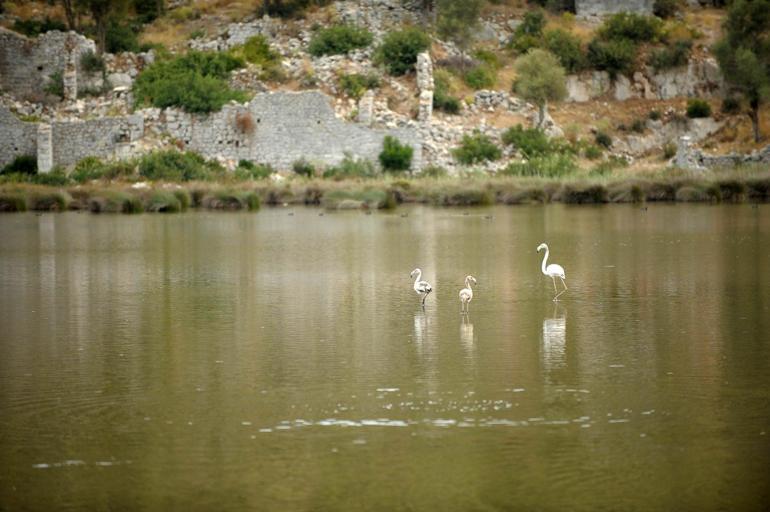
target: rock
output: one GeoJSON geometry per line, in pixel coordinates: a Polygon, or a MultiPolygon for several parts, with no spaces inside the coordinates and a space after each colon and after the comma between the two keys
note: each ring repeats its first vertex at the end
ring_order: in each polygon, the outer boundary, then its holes
{"type": "Polygon", "coordinates": [[[128,74],[124,73],[113,73],[106,76],[109,83],[113,88],[113,90],[117,90],[119,88],[123,88],[120,90],[126,90],[131,88],[133,83],[132,78],[128,74]]]}

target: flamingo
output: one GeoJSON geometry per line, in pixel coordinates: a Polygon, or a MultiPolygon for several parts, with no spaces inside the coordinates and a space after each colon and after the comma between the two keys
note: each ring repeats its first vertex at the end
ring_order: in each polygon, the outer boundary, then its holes
{"type": "Polygon", "coordinates": [[[431,285],[426,281],[422,281],[420,280],[422,272],[418,267],[411,272],[410,277],[416,277],[413,287],[415,291],[418,295],[422,295],[422,304],[424,307],[426,297],[431,293],[432,289],[431,285]]]}
{"type": "Polygon", "coordinates": [[[551,277],[556,295],[554,296],[553,301],[558,301],[558,297],[568,289],[565,280],[565,273],[564,268],[557,264],[546,265],[549,254],[549,249],[546,243],[542,243],[537,248],[537,252],[539,252],[543,249],[545,249],[545,255],[542,264],[542,273],[547,276],[551,277]],[[559,277],[565,289],[558,293],[555,281],[555,277],[559,277]]]}
{"type": "Polygon", "coordinates": [[[468,311],[469,304],[473,298],[473,292],[471,286],[471,281],[474,285],[478,282],[476,280],[473,276],[469,275],[465,277],[465,288],[459,291],[459,296],[461,303],[461,313],[463,312],[467,313],[468,311]]]}

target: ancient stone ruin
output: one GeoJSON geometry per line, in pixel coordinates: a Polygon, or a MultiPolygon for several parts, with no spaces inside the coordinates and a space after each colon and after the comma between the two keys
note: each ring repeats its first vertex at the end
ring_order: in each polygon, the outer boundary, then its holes
{"type": "Polygon", "coordinates": [[[643,14],[652,14],[653,8],[654,0],[575,0],[576,14],[581,17],[596,16],[601,16],[623,12],[633,12],[643,14]]]}

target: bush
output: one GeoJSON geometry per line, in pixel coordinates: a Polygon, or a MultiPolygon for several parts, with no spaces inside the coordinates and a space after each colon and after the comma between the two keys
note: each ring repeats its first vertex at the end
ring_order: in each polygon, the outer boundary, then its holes
{"type": "Polygon", "coordinates": [[[478,65],[465,73],[463,77],[465,83],[470,87],[476,90],[483,89],[488,89],[494,87],[496,80],[496,74],[494,70],[485,64],[478,65]]]}
{"type": "Polygon", "coordinates": [[[377,174],[374,165],[369,160],[361,159],[354,159],[351,155],[346,155],[344,159],[338,165],[327,168],[323,174],[323,178],[329,178],[338,179],[360,177],[364,178],[369,177],[373,177],[377,174]]]}
{"type": "Polygon", "coordinates": [[[294,173],[300,176],[310,177],[314,176],[316,172],[315,167],[311,163],[304,159],[301,159],[294,162],[292,166],[294,173]]]}
{"type": "Polygon", "coordinates": [[[26,201],[24,197],[20,194],[1,192],[0,190],[0,212],[23,212],[27,210],[26,201]]]}
{"type": "Polygon", "coordinates": [[[225,81],[231,70],[243,67],[243,60],[226,53],[212,53],[192,51],[186,55],[156,62],[143,71],[136,80],[133,90],[139,104],[149,104],[159,108],[175,106],[183,108],[187,112],[206,112],[217,111],[227,102],[231,100],[243,101],[247,98],[244,92],[231,90],[225,81]]]}
{"type": "Polygon", "coordinates": [[[550,178],[567,176],[577,171],[578,167],[571,155],[562,153],[557,153],[553,154],[545,155],[535,157],[523,162],[513,162],[500,172],[500,174],[510,176],[531,176],[550,177],[550,178]]]}
{"type": "Polygon", "coordinates": [[[705,118],[710,117],[712,112],[710,104],[706,101],[701,99],[689,99],[687,105],[687,116],[692,119],[697,118],[705,118]]]}
{"type": "Polygon", "coordinates": [[[182,211],[182,206],[176,195],[172,192],[164,190],[154,190],[147,198],[144,207],[147,212],[175,213],[182,211]]]}
{"type": "Polygon", "coordinates": [[[84,183],[92,180],[101,179],[104,175],[107,167],[98,157],[88,157],[78,162],[69,177],[78,183],[84,183]]]}
{"type": "Polygon", "coordinates": [[[137,52],[140,50],[138,37],[141,27],[130,24],[122,24],[113,22],[108,25],[105,35],[105,43],[106,51],[111,53],[128,52],[137,52]]]}
{"type": "Polygon", "coordinates": [[[28,201],[29,209],[35,211],[66,211],[72,199],[65,191],[54,190],[56,191],[46,191],[34,192],[29,196],[28,201]]]}
{"type": "Polygon", "coordinates": [[[244,44],[231,50],[232,53],[235,57],[266,68],[274,66],[279,62],[280,58],[279,54],[272,50],[266,38],[261,34],[248,38],[244,44]]]}
{"type": "Polygon", "coordinates": [[[366,90],[374,89],[380,86],[380,80],[378,76],[373,74],[361,75],[363,74],[342,74],[339,78],[340,88],[350,97],[357,100],[363,95],[366,90]]]}
{"type": "Polygon", "coordinates": [[[612,139],[610,135],[602,131],[597,131],[595,135],[595,141],[598,145],[608,149],[612,146],[612,139]]]}
{"type": "Polygon", "coordinates": [[[460,100],[450,95],[450,79],[448,73],[443,70],[437,70],[434,74],[434,86],[433,107],[451,114],[458,114],[460,110],[460,100]]]}
{"type": "Polygon", "coordinates": [[[458,162],[466,165],[470,165],[487,161],[494,161],[500,159],[502,155],[501,151],[495,143],[487,136],[476,131],[473,135],[464,135],[460,146],[452,151],[455,158],[458,162]]]}
{"type": "Polygon", "coordinates": [[[660,18],[667,19],[672,17],[678,13],[681,7],[681,0],[655,0],[653,6],[653,13],[660,18]]]}
{"type": "Polygon", "coordinates": [[[601,39],[608,41],[627,40],[637,42],[652,42],[658,39],[661,33],[662,23],[658,18],[634,13],[623,12],[611,16],[605,20],[598,32],[601,39]]]}
{"type": "Polygon", "coordinates": [[[377,50],[375,57],[375,61],[379,64],[384,65],[389,74],[397,76],[402,75],[412,70],[416,62],[418,54],[428,49],[430,45],[430,38],[423,30],[416,28],[408,28],[403,30],[391,32],[386,35],[381,46],[377,50]]]}
{"type": "Polygon", "coordinates": [[[402,144],[397,138],[390,136],[385,136],[383,143],[383,149],[379,156],[379,160],[384,170],[391,172],[401,172],[410,170],[413,154],[413,149],[410,145],[402,144]]]}
{"type": "Polygon", "coordinates": [[[220,190],[204,196],[201,203],[204,207],[209,209],[230,210],[241,210],[245,209],[251,211],[259,210],[261,203],[259,197],[253,192],[245,191],[220,190]]]}
{"type": "Polygon", "coordinates": [[[661,119],[662,115],[660,111],[654,109],[650,111],[648,116],[650,120],[657,121],[661,119]]]}
{"type": "Polygon", "coordinates": [[[543,131],[536,128],[524,128],[519,124],[506,130],[502,136],[503,144],[512,145],[518,149],[521,154],[528,158],[544,155],[550,153],[552,149],[551,143],[543,131]]]}
{"type": "Polygon", "coordinates": [[[631,126],[631,131],[635,132],[636,133],[643,133],[646,129],[646,125],[645,121],[640,119],[635,119],[637,120],[634,120],[631,126]]]}
{"type": "Polygon", "coordinates": [[[603,152],[601,147],[594,145],[588,145],[584,151],[584,157],[590,160],[595,160],[601,157],[603,152]]]}
{"type": "Polygon", "coordinates": [[[139,213],[144,211],[144,206],[141,200],[137,197],[129,193],[121,191],[107,190],[89,198],[88,203],[88,210],[94,213],[139,213]]]}
{"type": "Polygon", "coordinates": [[[224,176],[224,170],[217,162],[206,161],[202,156],[192,152],[182,153],[172,150],[154,152],[143,156],[139,161],[138,168],[140,176],[150,180],[162,180],[176,182],[198,180],[210,180],[224,176]]]}
{"type": "Polygon", "coordinates": [[[666,69],[683,66],[687,64],[691,53],[692,41],[686,40],[679,40],[665,48],[655,51],[650,55],[649,64],[658,70],[666,69]]]}
{"type": "Polygon", "coordinates": [[[736,114],[740,112],[741,108],[741,102],[739,98],[733,96],[729,96],[723,99],[721,107],[721,112],[728,114],[736,114]]]}
{"type": "Polygon", "coordinates": [[[7,175],[17,173],[28,175],[35,175],[37,172],[37,160],[36,156],[28,155],[23,155],[16,158],[0,170],[0,174],[7,175]]]}
{"type": "Polygon", "coordinates": [[[242,180],[261,180],[267,178],[276,171],[268,164],[256,164],[247,160],[240,160],[235,170],[235,178],[242,180]]]}
{"type": "Polygon", "coordinates": [[[528,10],[525,14],[520,25],[516,28],[515,35],[528,35],[537,37],[541,36],[546,24],[546,19],[542,10],[536,9],[534,10],[528,10]]]}
{"type": "Polygon", "coordinates": [[[66,25],[60,21],[47,17],[43,19],[29,19],[27,20],[17,19],[14,23],[12,27],[14,31],[21,33],[30,37],[35,37],[43,33],[54,30],[65,31],[67,30],[66,25]]]}
{"type": "Polygon", "coordinates": [[[563,67],[568,71],[572,73],[579,71],[585,67],[586,63],[586,56],[579,38],[571,33],[561,29],[553,29],[545,32],[543,40],[543,47],[552,53],[557,56],[563,67]]]}
{"type": "Polygon", "coordinates": [[[606,70],[613,79],[619,74],[625,74],[631,71],[634,67],[636,57],[637,47],[632,41],[626,40],[616,40],[606,41],[599,39],[594,39],[589,43],[587,56],[589,63],[598,70],[606,70]]]}
{"type": "Polygon", "coordinates": [[[309,44],[308,51],[311,55],[316,56],[345,54],[354,49],[367,47],[372,43],[373,37],[371,33],[364,28],[355,27],[350,25],[337,25],[319,30],[315,33],[309,44]]]}
{"type": "Polygon", "coordinates": [[[664,160],[669,160],[675,156],[677,152],[677,145],[671,142],[667,142],[663,147],[663,156],[664,160]]]}
{"type": "Polygon", "coordinates": [[[82,53],[80,57],[80,64],[83,70],[88,73],[103,73],[106,68],[103,58],[99,55],[90,50],[89,50],[82,53]]]}
{"type": "Polygon", "coordinates": [[[64,98],[64,88],[63,75],[61,71],[57,71],[49,75],[48,83],[44,87],[44,92],[56,96],[60,98],[64,98]]]}
{"type": "Polygon", "coordinates": [[[70,179],[63,168],[56,166],[47,173],[41,173],[31,176],[30,177],[30,181],[36,184],[50,186],[65,186],[71,183],[70,179]]]}
{"type": "Polygon", "coordinates": [[[287,0],[277,1],[263,1],[261,7],[258,11],[260,16],[268,15],[272,17],[287,18],[299,17],[303,16],[305,9],[311,5],[320,6],[325,6],[331,3],[331,0],[287,0]]]}

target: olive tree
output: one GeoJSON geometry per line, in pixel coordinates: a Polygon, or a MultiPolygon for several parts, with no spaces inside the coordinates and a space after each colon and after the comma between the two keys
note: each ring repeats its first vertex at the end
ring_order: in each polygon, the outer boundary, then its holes
{"type": "Polygon", "coordinates": [[[513,90],[524,99],[533,103],[539,107],[539,115],[537,127],[541,127],[546,118],[548,102],[561,101],[567,96],[566,79],[566,73],[556,56],[545,50],[536,48],[530,50],[527,54],[517,59],[514,65],[516,76],[513,86],[513,90]]]}

